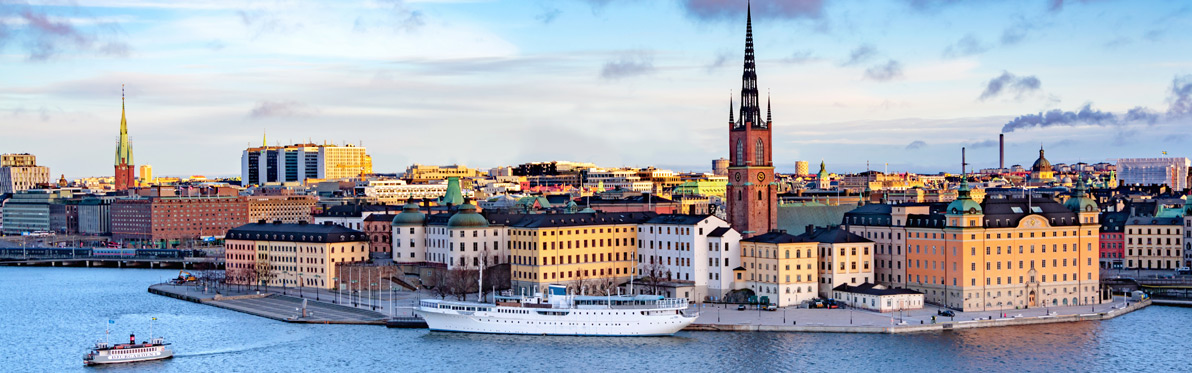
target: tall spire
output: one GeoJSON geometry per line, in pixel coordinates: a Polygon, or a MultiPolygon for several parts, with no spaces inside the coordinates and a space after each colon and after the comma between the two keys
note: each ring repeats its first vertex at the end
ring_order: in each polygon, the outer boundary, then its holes
{"type": "Polygon", "coordinates": [[[751,123],[752,127],[766,128],[766,123],[761,122],[758,94],[756,69],[752,34],[751,17],[751,5],[747,4],[747,30],[742,81],[740,113],[736,128],[743,128],[746,123],[751,123]]]}
{"type": "Polygon", "coordinates": [[[267,131],[263,129],[262,148],[267,147],[267,131]]]}
{"type": "Polygon", "coordinates": [[[729,115],[730,115],[729,119],[729,123],[733,123],[734,121],[733,108],[733,103],[731,89],[730,92],[730,96],[729,115]]]}
{"type": "Polygon", "coordinates": [[[115,165],[130,165],[134,164],[131,145],[128,139],[127,123],[125,109],[124,85],[122,83],[122,106],[121,111],[120,134],[115,156],[115,165]]]}
{"type": "Polygon", "coordinates": [[[767,118],[766,122],[768,126],[772,121],[772,111],[771,107],[770,94],[768,90],[767,99],[767,118]]]}

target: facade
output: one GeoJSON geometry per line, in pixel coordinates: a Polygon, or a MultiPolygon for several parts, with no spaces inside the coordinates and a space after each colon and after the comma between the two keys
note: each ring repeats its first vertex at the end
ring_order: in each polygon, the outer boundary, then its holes
{"type": "Polygon", "coordinates": [[[724,158],[720,158],[712,161],[712,165],[713,175],[718,176],[728,176],[728,168],[730,164],[729,160],[724,158]]]}
{"type": "Polygon", "coordinates": [[[935,204],[905,209],[902,214],[847,214],[844,222],[850,231],[869,237],[891,234],[893,239],[879,239],[878,280],[923,293],[927,302],[965,311],[980,310],[998,310],[1063,305],[1099,304],[1103,300],[1099,282],[1099,208],[1085,192],[1083,181],[1076,187],[1075,196],[1062,205],[1052,199],[990,196],[979,204],[970,197],[967,180],[963,180],[957,200],[940,209],[935,204]],[[905,269],[890,269],[883,260],[905,269]]]}
{"type": "Polygon", "coordinates": [[[138,171],[138,177],[140,181],[141,185],[146,185],[153,182],[154,179],[153,174],[153,170],[151,165],[140,165],[138,171]]]}
{"type": "Polygon", "coordinates": [[[729,179],[727,186],[727,217],[733,228],[746,237],[769,232],[777,227],[777,184],[774,178],[774,168],[772,162],[772,142],[770,114],[768,110],[766,122],[762,122],[761,118],[751,24],[751,11],[747,11],[747,29],[744,67],[739,118],[734,122],[732,106],[730,101],[729,137],[730,165],[728,169],[729,179]]]}
{"type": "Polygon", "coordinates": [[[373,214],[382,213],[396,213],[401,210],[396,206],[380,205],[340,205],[338,206],[332,206],[324,211],[313,216],[314,224],[321,224],[329,223],[342,226],[356,230],[363,230],[364,220],[373,214]]]}
{"type": "Polygon", "coordinates": [[[520,219],[508,226],[511,257],[512,288],[517,293],[545,292],[548,285],[558,284],[570,286],[575,293],[600,294],[630,280],[639,259],[637,245],[637,225],[655,215],[650,213],[584,213],[580,214],[547,214],[521,215],[520,219]]]}
{"type": "Polygon", "coordinates": [[[306,143],[283,146],[268,146],[264,144],[260,147],[248,148],[242,152],[241,177],[242,185],[262,185],[268,183],[305,182],[309,179],[334,180],[358,178],[372,173],[372,161],[365,148],[349,144],[341,146],[334,145],[306,143]]]}
{"type": "Polygon", "coordinates": [[[817,243],[805,235],[795,236],[788,234],[783,230],[777,230],[747,238],[741,240],[741,266],[734,269],[735,289],[751,289],[760,301],[783,307],[795,305],[815,298],[819,291],[817,263],[817,243]]]}
{"type": "Polygon", "coordinates": [[[418,184],[427,183],[433,181],[441,181],[451,177],[462,178],[476,178],[484,175],[479,169],[471,168],[461,165],[438,166],[414,164],[407,168],[402,178],[413,184],[418,184]]]}
{"type": "Polygon", "coordinates": [[[476,207],[469,202],[464,202],[455,213],[430,215],[425,228],[426,235],[425,252],[427,262],[442,264],[448,269],[477,269],[510,262],[510,243],[507,242],[509,233],[504,226],[490,223],[487,218],[477,212],[476,207]]]}
{"type": "Polygon", "coordinates": [[[391,246],[392,260],[396,263],[414,263],[427,262],[427,238],[426,215],[420,211],[419,205],[410,200],[403,208],[401,213],[397,214],[391,222],[392,238],[391,246]]]}
{"type": "Polygon", "coordinates": [[[924,304],[923,294],[912,290],[893,288],[870,283],[865,283],[858,285],[842,284],[831,290],[831,298],[838,300],[850,307],[879,312],[895,312],[905,310],[921,309],[924,304]]]}
{"type": "Polygon", "coordinates": [[[116,191],[121,191],[136,187],[135,170],[132,147],[128,137],[127,126],[124,103],[123,90],[122,86],[122,105],[120,127],[120,133],[115,153],[114,166],[115,171],[114,182],[114,187],[116,191]]]}
{"type": "Polygon", "coordinates": [[[1132,269],[1159,269],[1174,270],[1184,266],[1184,247],[1182,238],[1184,234],[1184,219],[1176,217],[1158,217],[1132,216],[1125,221],[1125,268],[1132,269]]]}
{"type": "Polygon", "coordinates": [[[26,153],[21,154],[4,154],[0,155],[0,167],[27,167],[36,166],[36,156],[26,153]]]}
{"type": "Polygon", "coordinates": [[[584,184],[590,186],[600,186],[607,190],[615,190],[617,189],[645,193],[650,193],[654,191],[654,184],[649,181],[643,181],[636,171],[624,170],[589,169],[584,175],[584,184]]]}
{"type": "Polygon", "coordinates": [[[796,161],[796,170],[795,175],[802,176],[810,176],[809,167],[809,161],[796,161]]]}
{"type": "Polygon", "coordinates": [[[392,254],[392,234],[391,223],[396,214],[372,214],[364,219],[363,232],[368,236],[370,256],[375,259],[380,258],[390,258],[392,254]]]}
{"type": "Polygon", "coordinates": [[[1125,262],[1125,225],[1129,217],[1129,212],[1102,212],[1101,217],[1100,244],[1100,260],[1102,269],[1120,269],[1124,268],[1125,262]]]}
{"type": "Polygon", "coordinates": [[[698,301],[714,298],[719,299],[733,289],[732,269],[740,265],[740,234],[731,229],[728,223],[712,215],[682,215],[669,214],[655,216],[637,226],[637,256],[646,258],[638,263],[639,272],[649,276],[651,272],[669,282],[687,282],[692,289],[686,294],[675,294],[691,301],[698,301]]]}
{"type": "Polygon", "coordinates": [[[21,191],[38,188],[43,185],[50,184],[50,172],[48,167],[38,166],[4,166],[0,168],[0,194],[9,193],[15,193],[21,191]]]}
{"type": "Polygon", "coordinates": [[[85,197],[79,202],[78,209],[78,217],[79,233],[86,235],[109,235],[111,232],[111,217],[110,213],[111,203],[116,198],[110,197],[85,197]]]}
{"type": "Polygon", "coordinates": [[[37,189],[32,189],[14,193],[10,199],[3,205],[3,235],[18,235],[28,232],[51,232],[51,205],[61,198],[68,198],[69,194],[64,197],[60,191],[37,189]]]}
{"type": "Polygon", "coordinates": [[[303,222],[296,224],[286,224],[273,222],[242,225],[229,230],[225,242],[225,257],[228,281],[233,284],[252,285],[316,287],[333,290],[338,276],[338,264],[368,261],[368,243],[366,233],[334,225],[316,225],[303,222]]]}
{"type": "MultiPolygon", "coordinates": [[[[381,204],[396,205],[404,202],[409,199],[421,200],[426,199],[438,199],[446,195],[448,184],[436,179],[436,183],[420,184],[409,184],[404,180],[364,180],[356,183],[357,195],[364,195],[368,201],[381,204]]],[[[471,189],[461,192],[466,196],[471,197],[473,193],[471,189]]]]}
{"type": "Polygon", "coordinates": [[[120,198],[113,201],[110,209],[112,237],[115,240],[126,240],[157,244],[164,246],[174,244],[184,240],[198,239],[202,237],[223,237],[228,230],[247,223],[248,205],[244,197],[234,196],[209,195],[205,196],[161,196],[120,198]]]}
{"type": "Polygon", "coordinates": [[[1192,164],[1188,158],[1173,157],[1171,158],[1126,158],[1118,159],[1116,167],[1116,174],[1122,185],[1167,185],[1177,190],[1182,190],[1188,188],[1188,171],[1192,164]]]}
{"type": "Polygon", "coordinates": [[[832,291],[837,287],[845,284],[855,286],[873,282],[874,278],[873,262],[874,258],[874,242],[843,229],[835,228],[811,229],[803,235],[805,240],[816,242],[818,253],[818,276],[820,295],[826,298],[832,297],[832,291]]]}
{"type": "Polygon", "coordinates": [[[1039,151],[1039,157],[1032,166],[1030,176],[1030,182],[1038,184],[1047,183],[1051,182],[1055,180],[1053,167],[1050,163],[1044,156],[1044,149],[1041,147],[1039,151]]]}
{"type": "Polygon", "coordinates": [[[317,201],[317,197],[310,195],[255,195],[245,197],[248,209],[248,222],[264,221],[268,222],[279,221],[286,223],[295,224],[299,222],[312,222],[312,212],[317,201]]]}

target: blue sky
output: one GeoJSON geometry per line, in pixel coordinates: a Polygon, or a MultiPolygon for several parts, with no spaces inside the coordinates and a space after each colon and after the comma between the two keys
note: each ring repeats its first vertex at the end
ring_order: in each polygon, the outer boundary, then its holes
{"type": "MultiPolygon", "coordinates": [[[[0,152],[31,152],[55,173],[75,177],[109,174],[119,124],[120,84],[126,84],[129,126],[138,164],[152,164],[157,175],[237,175],[241,150],[268,132],[269,144],[305,141],[363,144],[368,147],[378,172],[396,172],[413,163],[486,167],[556,159],[593,162],[608,166],[658,166],[699,172],[727,153],[727,105],[739,93],[744,33],[744,0],[384,1],[168,1],[160,0],[0,1],[0,152]]],[[[996,136],[1007,129],[1007,163],[1030,164],[1043,144],[1052,162],[1096,162],[1116,158],[1187,154],[1192,108],[1192,50],[1189,46],[1192,4],[1179,1],[756,0],[753,13],[760,89],[771,94],[774,110],[775,161],[780,171],[792,171],[795,160],[826,161],[833,172],[861,171],[868,160],[875,169],[958,172],[959,148],[966,145],[974,167],[996,167],[996,136]]]]}

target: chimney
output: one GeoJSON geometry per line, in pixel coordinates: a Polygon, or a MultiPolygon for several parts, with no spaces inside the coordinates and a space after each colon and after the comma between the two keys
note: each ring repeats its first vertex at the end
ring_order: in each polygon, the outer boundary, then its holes
{"type": "Polygon", "coordinates": [[[805,232],[806,234],[810,234],[812,233],[814,229],[814,225],[809,224],[805,226],[805,232]]]}
{"type": "Polygon", "coordinates": [[[999,169],[1003,169],[1005,168],[1004,163],[1004,134],[999,134],[999,169]]]}
{"type": "Polygon", "coordinates": [[[266,221],[263,219],[261,219],[256,223],[261,224],[266,224],[266,221]]]}

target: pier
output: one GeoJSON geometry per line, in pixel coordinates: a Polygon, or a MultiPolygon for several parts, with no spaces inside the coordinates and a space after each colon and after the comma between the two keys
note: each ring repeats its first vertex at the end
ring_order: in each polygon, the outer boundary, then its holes
{"type": "Polygon", "coordinates": [[[230,291],[221,288],[221,293],[217,293],[202,286],[158,284],[149,287],[148,292],[155,294],[245,313],[275,320],[293,323],[385,325],[386,315],[378,312],[347,306],[311,300],[292,296],[256,291],[230,291]],[[306,300],[306,314],[302,314],[303,300],[306,300]]]}

